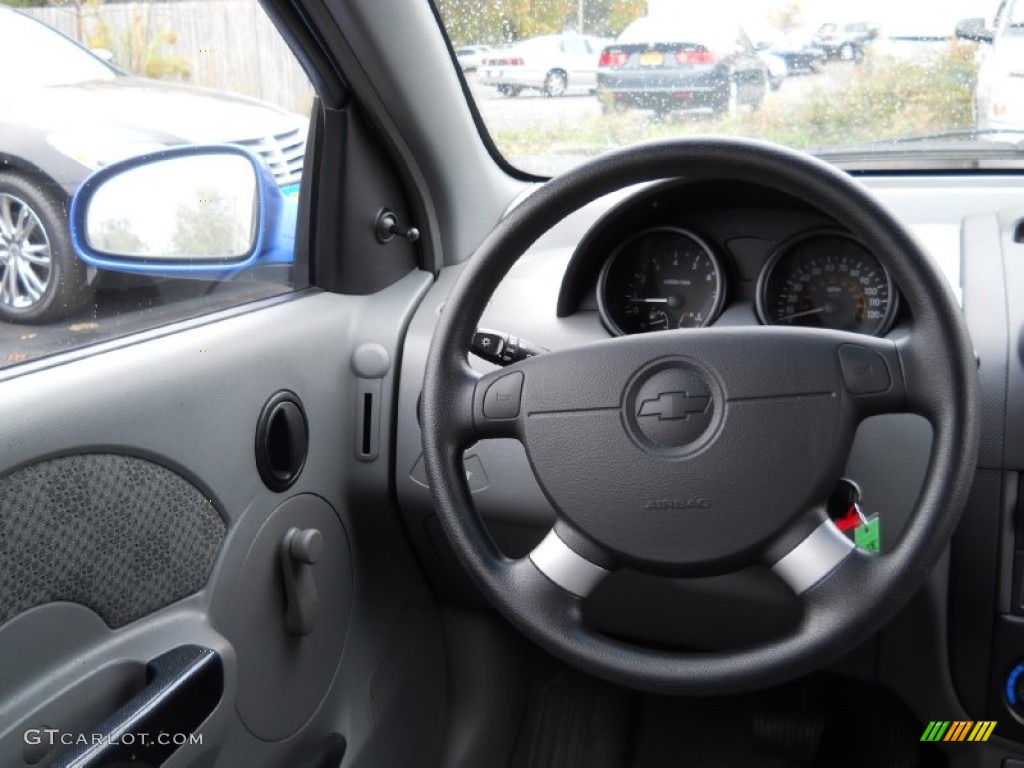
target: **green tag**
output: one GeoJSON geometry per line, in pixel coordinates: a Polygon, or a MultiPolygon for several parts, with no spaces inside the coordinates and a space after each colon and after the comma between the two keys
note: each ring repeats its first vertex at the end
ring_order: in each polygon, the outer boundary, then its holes
{"type": "Polygon", "coordinates": [[[854,540],[857,546],[869,552],[879,552],[881,547],[880,534],[880,518],[876,515],[869,519],[866,524],[863,524],[854,529],[854,540]]]}

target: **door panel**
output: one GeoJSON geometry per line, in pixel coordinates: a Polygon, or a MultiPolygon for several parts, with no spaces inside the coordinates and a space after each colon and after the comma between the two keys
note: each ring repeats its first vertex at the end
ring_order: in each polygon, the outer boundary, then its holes
{"type": "Polygon", "coordinates": [[[26,756],[50,766],[70,739],[89,738],[121,706],[152,691],[161,655],[190,645],[217,656],[223,668],[220,690],[204,685],[213,710],[196,731],[203,744],[185,743],[162,764],[173,766],[339,765],[404,765],[419,764],[435,747],[444,696],[443,654],[437,613],[399,527],[389,494],[390,420],[399,335],[431,278],[416,271],[384,291],[364,298],[307,292],[252,307],[247,311],[78,359],[0,380],[0,610],[12,615],[0,627],[0,765],[24,765],[26,756]],[[282,389],[297,395],[308,422],[308,457],[294,485],[280,493],[262,483],[256,462],[256,426],[265,403],[282,389]],[[359,454],[366,391],[374,393],[378,450],[375,458],[359,454]],[[374,371],[353,364],[353,352],[372,344],[374,371]],[[319,532],[312,551],[307,540],[281,544],[294,530],[319,532]],[[297,625],[287,619],[290,609],[307,612],[297,625]],[[55,739],[54,750],[35,742],[55,739]]]}

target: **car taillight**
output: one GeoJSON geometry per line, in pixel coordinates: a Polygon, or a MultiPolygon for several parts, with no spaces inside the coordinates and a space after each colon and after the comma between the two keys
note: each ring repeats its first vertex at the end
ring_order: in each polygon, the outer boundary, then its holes
{"type": "Polygon", "coordinates": [[[681,65],[698,64],[711,64],[716,62],[716,56],[712,52],[704,50],[705,51],[680,51],[675,54],[676,63],[681,65]]]}
{"type": "Polygon", "coordinates": [[[621,67],[625,65],[629,58],[629,54],[621,51],[605,51],[601,53],[599,60],[599,67],[621,67]]]}

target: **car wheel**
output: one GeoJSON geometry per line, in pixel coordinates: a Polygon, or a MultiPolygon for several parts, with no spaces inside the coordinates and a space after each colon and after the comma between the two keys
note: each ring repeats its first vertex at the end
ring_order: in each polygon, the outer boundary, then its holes
{"type": "Polygon", "coordinates": [[[773,91],[779,90],[781,86],[783,81],[783,77],[769,74],[768,77],[768,82],[769,88],[773,91]]]}
{"type": "Polygon", "coordinates": [[[71,244],[64,204],[36,181],[14,173],[0,173],[0,319],[15,322],[47,322],[67,316],[80,308],[90,293],[85,284],[85,267],[75,256],[71,244]]]}
{"type": "Polygon", "coordinates": [[[510,98],[515,98],[519,96],[523,88],[517,86],[503,85],[498,85],[497,88],[499,93],[504,96],[510,98]]]}
{"type": "Polygon", "coordinates": [[[716,115],[721,116],[733,115],[737,112],[739,105],[739,86],[735,79],[730,76],[727,84],[720,93],[714,108],[716,115]]]}
{"type": "Polygon", "coordinates": [[[856,48],[850,43],[844,43],[839,50],[839,59],[843,61],[853,61],[856,57],[856,48]]]}
{"type": "Polygon", "coordinates": [[[550,97],[560,97],[566,94],[568,84],[566,73],[558,71],[552,71],[546,75],[542,91],[545,96],[550,97]]]}

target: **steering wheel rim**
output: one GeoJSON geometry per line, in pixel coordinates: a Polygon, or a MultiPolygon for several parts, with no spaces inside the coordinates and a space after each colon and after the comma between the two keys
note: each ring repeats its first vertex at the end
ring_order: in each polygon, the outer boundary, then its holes
{"type": "MultiPolygon", "coordinates": [[[[947,283],[910,234],[853,179],[817,159],[761,141],[720,138],[684,138],[637,145],[601,156],[543,185],[501,220],[465,266],[440,315],[426,363],[420,413],[425,466],[439,519],[458,557],[489,601],[529,638],[565,661],[604,679],[647,691],[676,694],[718,694],[758,688],[792,679],[849,651],[889,619],[918,589],[950,541],[969,491],[977,456],[978,418],[975,357],[959,307],[947,283]],[[767,328],[689,330],[615,339],[542,357],[481,377],[469,367],[466,354],[485,305],[513,264],[548,229],[589,202],[632,184],[676,177],[752,181],[812,203],[849,230],[886,263],[914,319],[910,335],[896,342],[836,332],[767,328]],[[684,558],[657,546],[653,534],[627,544],[608,538],[618,523],[606,509],[591,520],[588,503],[575,504],[557,469],[539,465],[565,454],[573,422],[563,419],[556,430],[536,426],[569,409],[563,397],[546,409],[538,400],[540,388],[562,388],[557,375],[569,366],[583,366],[573,397],[587,399],[594,386],[582,376],[614,379],[621,369],[641,384],[623,383],[625,373],[610,385],[623,392],[620,419],[633,442],[632,456],[652,467],[682,466],[724,440],[714,426],[685,448],[652,444],[634,428],[638,390],[670,368],[669,376],[701,378],[720,421],[742,423],[735,389],[744,387],[736,358],[740,353],[784,391],[786,403],[808,403],[807,393],[821,388],[819,425],[806,421],[806,429],[834,430],[840,460],[845,460],[856,424],[873,413],[910,412],[925,416],[934,431],[929,466],[915,508],[899,541],[889,552],[872,556],[841,543],[833,526],[808,499],[821,497],[822,481],[808,481],[797,512],[783,512],[750,534],[743,552],[718,551],[708,560],[694,549],[684,558]],[[643,565],[653,572],[684,573],[749,561],[754,550],[802,597],[803,617],[789,633],[758,645],[724,652],[678,653],[649,649],[602,635],[583,623],[582,604],[590,588],[617,564],[643,565]],[[559,514],[559,522],[529,557],[511,560],[497,551],[475,509],[462,467],[462,451],[477,440],[503,435],[523,439],[536,476],[559,514]],[[756,348],[766,346],[784,355],[806,354],[821,371],[817,381],[788,382],[756,358],[756,348]],[[854,357],[888,373],[887,390],[852,393],[864,387],[842,358],[853,347],[854,357]],[[503,394],[518,397],[516,415],[497,418],[495,399],[503,394]],[[607,377],[593,362],[602,356],[609,366],[607,377]]],[[[681,525],[724,526],[712,514],[664,524],[673,535],[681,525]]],[[[823,478],[836,470],[836,458],[813,468],[823,478]]],[[[820,439],[793,460],[813,461],[820,439]]],[[[707,541],[722,541],[719,530],[707,528],[707,541]]],[[[814,408],[786,406],[791,414],[814,408]]],[[[759,390],[760,404],[772,400],[759,390]]]]}

